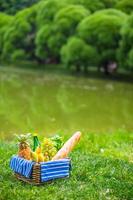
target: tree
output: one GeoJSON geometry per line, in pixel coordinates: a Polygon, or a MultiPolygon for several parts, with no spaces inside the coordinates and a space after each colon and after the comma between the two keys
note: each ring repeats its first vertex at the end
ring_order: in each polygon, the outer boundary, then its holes
{"type": "Polygon", "coordinates": [[[124,68],[126,69],[133,70],[133,44],[132,46],[133,42],[133,13],[127,20],[123,27],[122,26],[121,34],[122,38],[120,42],[120,47],[118,53],[119,65],[124,68]]]}
{"type": "Polygon", "coordinates": [[[3,13],[0,13],[0,57],[1,57],[3,46],[3,41],[4,33],[6,32],[8,24],[11,23],[11,22],[13,18],[13,17],[3,13]]]}
{"type": "Polygon", "coordinates": [[[123,24],[126,19],[126,15],[124,15],[119,11],[114,10],[115,14],[109,14],[112,13],[112,8],[111,11],[104,11],[99,11],[88,17],[82,20],[78,27],[78,35],[90,45],[94,46],[97,50],[100,56],[99,65],[104,67],[106,73],[107,72],[108,74],[108,67],[109,63],[113,63],[117,62],[117,56],[116,56],[119,45],[119,42],[121,38],[120,31],[121,28],[123,24]]]}
{"type": "Polygon", "coordinates": [[[102,1],[96,0],[91,1],[93,0],[66,0],[67,3],[76,5],[80,5],[85,6],[83,7],[89,10],[89,11],[94,12],[98,10],[104,9],[105,7],[104,3],[102,1]]]}
{"type": "Polygon", "coordinates": [[[39,30],[36,37],[36,44],[37,48],[36,50],[36,54],[40,59],[45,60],[51,60],[55,62],[59,62],[60,58],[60,49],[66,42],[69,37],[75,33],[76,28],[78,24],[81,20],[82,19],[89,15],[89,11],[84,8],[83,6],[73,5],[69,5],[64,8],[60,9],[53,17],[53,19],[50,24],[50,22],[42,26],[39,30]]]}
{"type": "Polygon", "coordinates": [[[37,34],[36,39],[36,55],[40,60],[40,62],[57,62],[59,58],[58,58],[60,47],[64,41],[63,38],[64,36],[59,33],[60,32],[54,33],[53,26],[51,24],[47,24],[40,28],[40,29],[37,34]]]}
{"type": "Polygon", "coordinates": [[[117,2],[121,0],[102,0],[102,1],[105,6],[105,8],[114,8],[117,2]]]}
{"type": "Polygon", "coordinates": [[[0,0],[0,11],[3,12],[10,14],[14,14],[20,10],[24,9],[25,8],[29,7],[34,4],[38,2],[40,0],[0,0]]]}
{"type": "Polygon", "coordinates": [[[80,71],[80,68],[83,67],[84,67],[84,70],[87,71],[88,66],[92,65],[96,65],[98,61],[98,55],[96,51],[96,49],[91,46],[86,44],[82,39],[75,37],[71,37],[67,42],[62,48],[60,53],[61,55],[61,59],[64,64],[68,67],[71,66],[75,66],[77,71],[80,71]]]}
{"type": "MultiPolygon", "coordinates": [[[[4,43],[2,55],[3,59],[6,59],[4,58],[11,60],[18,57],[14,56],[14,52],[16,55],[17,49],[19,52],[23,52],[23,56],[25,51],[25,59],[34,59],[35,56],[34,51],[35,47],[34,43],[36,27],[35,25],[36,7],[32,7],[27,9],[26,9],[17,13],[14,17],[13,19],[6,28],[6,31],[3,38],[3,43],[4,43]]],[[[20,55],[19,58],[21,57],[20,55]]]]}
{"type": "Polygon", "coordinates": [[[133,1],[131,0],[121,0],[117,2],[116,7],[118,9],[123,11],[124,12],[129,14],[133,12],[133,1]]]}
{"type": "Polygon", "coordinates": [[[84,7],[80,5],[67,5],[67,6],[63,8],[57,12],[54,18],[54,22],[57,22],[63,19],[65,19],[69,20],[70,25],[72,23],[74,24],[72,25],[77,25],[79,22],[81,20],[90,14],[90,12],[84,7]]]}
{"type": "Polygon", "coordinates": [[[65,1],[61,0],[63,1],[55,0],[49,0],[45,1],[41,1],[38,5],[37,18],[37,24],[38,28],[40,28],[44,25],[52,22],[56,13],[62,8],[66,6],[67,4],[63,2],[65,1]]]}
{"type": "Polygon", "coordinates": [[[123,20],[125,20],[127,18],[127,14],[126,14],[123,12],[119,10],[110,8],[111,9],[103,9],[101,12],[101,10],[96,12],[97,16],[98,14],[101,15],[102,14],[103,16],[103,14],[111,16],[115,16],[121,18],[123,20]]]}

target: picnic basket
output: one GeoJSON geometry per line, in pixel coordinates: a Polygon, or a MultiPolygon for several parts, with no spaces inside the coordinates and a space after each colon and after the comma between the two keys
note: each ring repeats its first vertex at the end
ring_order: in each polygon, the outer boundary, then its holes
{"type": "Polygon", "coordinates": [[[16,178],[22,181],[26,182],[30,184],[39,185],[41,184],[41,174],[40,167],[40,163],[36,163],[33,165],[32,174],[31,172],[31,176],[32,177],[28,178],[20,174],[15,172],[16,173],[14,173],[16,178]]]}
{"type": "Polygon", "coordinates": [[[24,182],[26,182],[33,185],[41,185],[47,182],[49,183],[54,180],[60,178],[65,178],[70,176],[71,166],[71,160],[68,158],[59,160],[44,162],[37,163],[37,162],[28,161],[24,159],[17,156],[13,156],[11,159],[10,164],[11,169],[13,170],[16,178],[24,182]],[[22,163],[28,164],[32,164],[32,166],[27,174],[24,173],[24,169],[26,172],[26,165],[22,165],[22,163]],[[15,161],[15,165],[13,165],[13,159],[17,159],[15,161]]]}
{"type": "MultiPolygon", "coordinates": [[[[40,185],[46,182],[52,181],[56,179],[61,178],[69,177],[71,169],[71,160],[67,157],[74,147],[78,142],[81,136],[81,132],[76,132],[58,151],[52,158],[51,160],[43,162],[45,161],[43,160],[45,159],[40,159],[39,154],[40,156],[41,154],[41,158],[45,158],[44,157],[41,153],[41,148],[39,147],[39,143],[38,139],[36,135],[34,137],[34,146],[36,146],[37,147],[33,150],[34,152],[36,148],[36,154],[38,159],[30,159],[32,158],[28,155],[31,154],[31,150],[29,148],[28,144],[26,143],[27,137],[30,134],[26,135],[21,135],[19,139],[21,145],[24,145],[24,153],[22,147],[22,153],[20,150],[18,154],[13,156],[12,157],[10,161],[10,168],[14,171],[16,178],[25,182],[36,185],[40,185]],[[27,149],[27,154],[25,154],[25,145],[27,149]],[[22,154],[23,151],[24,155],[22,154]]],[[[45,145],[48,145],[48,140],[43,140],[47,142],[46,143],[45,145]]],[[[44,141],[43,144],[44,145],[44,141]]]]}

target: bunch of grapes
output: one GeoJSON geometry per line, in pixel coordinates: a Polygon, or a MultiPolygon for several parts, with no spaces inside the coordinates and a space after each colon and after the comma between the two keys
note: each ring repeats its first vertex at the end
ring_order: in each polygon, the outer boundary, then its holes
{"type": "Polygon", "coordinates": [[[52,159],[55,155],[57,152],[56,148],[54,147],[54,143],[51,139],[47,138],[44,138],[44,139],[41,146],[42,148],[42,152],[44,156],[44,161],[48,161],[52,159]]]}

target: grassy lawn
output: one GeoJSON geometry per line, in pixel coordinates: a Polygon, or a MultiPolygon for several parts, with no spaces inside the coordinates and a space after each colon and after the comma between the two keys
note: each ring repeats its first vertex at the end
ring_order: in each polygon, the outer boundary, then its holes
{"type": "Polygon", "coordinates": [[[13,143],[9,143],[1,142],[0,147],[0,200],[19,200],[23,199],[30,200],[46,200],[44,199],[53,200],[71,200],[80,199],[87,200],[91,199],[98,200],[98,199],[103,200],[114,200],[118,199],[125,200],[129,200],[133,199],[133,135],[132,133],[128,133],[125,131],[120,131],[120,130],[115,133],[111,134],[96,133],[90,133],[83,135],[82,139],[80,143],[75,150],[71,153],[72,163],[72,168],[73,168],[71,176],[69,179],[56,180],[51,184],[46,184],[42,186],[33,186],[23,183],[19,181],[14,178],[13,174],[9,168],[9,161],[12,154],[16,153],[16,145],[13,143]]]}

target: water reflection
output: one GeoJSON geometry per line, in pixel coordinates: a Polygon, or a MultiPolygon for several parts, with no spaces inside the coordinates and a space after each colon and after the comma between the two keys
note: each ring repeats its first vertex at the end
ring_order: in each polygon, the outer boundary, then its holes
{"type": "Polygon", "coordinates": [[[124,127],[129,130],[133,130],[133,85],[129,83],[115,82],[108,80],[103,80],[82,78],[60,75],[62,76],[56,75],[55,76],[45,73],[40,75],[32,74],[8,74],[3,72],[0,76],[0,127],[1,137],[3,136],[7,138],[11,136],[15,132],[22,132],[37,131],[45,134],[49,134],[53,132],[62,131],[66,133],[72,131],[79,129],[86,132],[89,131],[109,131],[124,127]]]}

